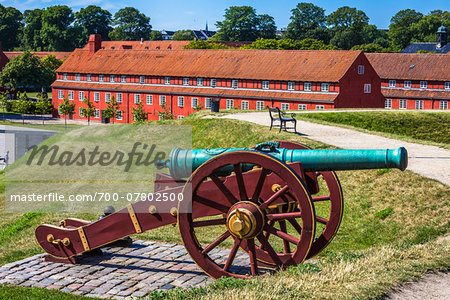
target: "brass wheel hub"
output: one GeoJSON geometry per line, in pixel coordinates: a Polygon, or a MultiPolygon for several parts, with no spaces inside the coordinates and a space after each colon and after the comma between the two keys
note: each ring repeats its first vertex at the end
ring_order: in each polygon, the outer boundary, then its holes
{"type": "Polygon", "coordinates": [[[227,215],[226,227],[232,235],[240,239],[250,239],[255,237],[262,231],[264,224],[264,216],[256,204],[248,201],[241,201],[232,206],[229,211],[227,215]]]}

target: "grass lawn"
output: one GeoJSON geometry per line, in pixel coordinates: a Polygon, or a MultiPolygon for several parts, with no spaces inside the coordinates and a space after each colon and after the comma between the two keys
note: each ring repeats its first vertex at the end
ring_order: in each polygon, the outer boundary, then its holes
{"type": "Polygon", "coordinates": [[[380,133],[389,137],[424,143],[430,143],[447,148],[450,148],[450,112],[444,112],[395,111],[384,112],[380,111],[364,112],[339,112],[307,113],[295,114],[298,119],[328,124],[338,125],[380,133]]]}
{"type": "MultiPolygon", "coordinates": [[[[342,171],[338,173],[344,192],[345,210],[343,221],[336,238],[319,257],[317,262],[300,265],[275,274],[246,281],[230,279],[221,280],[207,288],[184,291],[154,292],[152,298],[199,298],[216,299],[241,298],[260,299],[305,297],[303,298],[363,299],[380,297],[393,287],[402,282],[416,278],[428,270],[450,270],[450,246],[448,241],[438,243],[437,239],[450,234],[450,201],[450,187],[408,171],[388,170],[366,170],[362,171],[342,171]]],[[[291,133],[270,131],[266,127],[236,120],[218,119],[201,119],[191,116],[181,120],[151,122],[155,124],[177,124],[193,126],[193,148],[239,147],[252,146],[264,141],[278,139],[294,140],[305,143],[314,148],[331,148],[325,145],[291,133]]],[[[4,174],[0,179],[0,218],[0,265],[27,257],[42,252],[34,239],[34,229],[41,223],[56,224],[70,214],[6,214],[4,210],[4,174]]],[[[176,242],[181,242],[177,227],[167,226],[137,235],[136,238],[176,242]]],[[[28,290],[29,299],[40,299],[45,292],[51,297],[53,293],[36,289],[0,286],[0,298],[21,298],[28,290]]],[[[69,216],[95,221],[101,212],[89,214],[71,214],[69,216]]],[[[212,230],[204,239],[213,241],[218,231],[212,230]]],[[[81,129],[87,136],[90,130],[95,135],[95,126],[90,129],[85,126],[81,129]]],[[[55,292],[55,297],[66,298],[67,294],[55,292]]]]}

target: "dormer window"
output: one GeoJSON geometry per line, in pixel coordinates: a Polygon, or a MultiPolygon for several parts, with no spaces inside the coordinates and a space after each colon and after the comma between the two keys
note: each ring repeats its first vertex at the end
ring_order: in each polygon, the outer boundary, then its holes
{"type": "Polygon", "coordinates": [[[232,88],[238,88],[239,84],[239,81],[237,80],[232,80],[232,88]]]}
{"type": "Polygon", "coordinates": [[[122,75],[121,77],[121,81],[122,83],[126,83],[127,81],[127,79],[125,75],[122,75]]]}
{"type": "Polygon", "coordinates": [[[329,90],[329,83],[322,83],[321,86],[321,91],[326,92],[330,91],[329,90]]]}
{"type": "Polygon", "coordinates": [[[183,85],[189,85],[189,78],[183,78],[183,85]]]}
{"type": "Polygon", "coordinates": [[[76,81],[80,81],[81,79],[81,78],[80,74],[75,74],[75,79],[76,81]]]}
{"type": "Polygon", "coordinates": [[[293,82],[288,82],[287,87],[287,89],[291,91],[295,90],[295,83],[293,82]]]}
{"type": "Polygon", "coordinates": [[[92,75],[91,74],[87,74],[87,81],[92,81],[92,75]]]}
{"type": "Polygon", "coordinates": [[[428,85],[427,81],[420,81],[420,88],[425,89],[427,89],[428,85]]]}
{"type": "Polygon", "coordinates": [[[197,86],[203,86],[203,78],[197,78],[197,86]]]}
{"type": "Polygon", "coordinates": [[[269,81],[262,81],[262,89],[269,89],[270,85],[269,81]]]}
{"type": "Polygon", "coordinates": [[[389,80],[389,87],[396,87],[396,80],[389,80]]]}
{"type": "Polygon", "coordinates": [[[103,82],[104,80],[104,75],[99,75],[99,82],[103,82]]]}
{"type": "Polygon", "coordinates": [[[444,88],[446,89],[450,89],[450,82],[445,82],[444,88]]]}
{"type": "Polygon", "coordinates": [[[407,80],[405,81],[404,82],[404,88],[411,88],[411,81],[407,80]]]}
{"type": "Polygon", "coordinates": [[[305,82],[304,85],[304,91],[311,91],[312,89],[312,84],[309,82],[305,82]]]}
{"type": "Polygon", "coordinates": [[[139,78],[141,84],[144,84],[145,82],[145,76],[140,76],[140,80],[139,78]]]}
{"type": "Polygon", "coordinates": [[[63,80],[67,80],[68,78],[68,74],[67,73],[63,73],[63,80]]]}
{"type": "Polygon", "coordinates": [[[217,79],[211,79],[211,87],[216,87],[217,85],[217,79]]]}
{"type": "Polygon", "coordinates": [[[165,77],[164,80],[164,84],[168,84],[167,85],[171,84],[171,80],[170,77],[165,77]]]}
{"type": "Polygon", "coordinates": [[[110,75],[110,82],[115,82],[115,75],[110,75]]]}

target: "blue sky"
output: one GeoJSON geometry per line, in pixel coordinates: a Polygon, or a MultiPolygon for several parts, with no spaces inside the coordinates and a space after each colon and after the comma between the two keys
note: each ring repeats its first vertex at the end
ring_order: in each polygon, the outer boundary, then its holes
{"type": "MultiPolygon", "coordinates": [[[[254,7],[258,14],[268,14],[274,17],[278,28],[287,26],[293,8],[301,1],[283,0],[224,0],[220,1],[214,0],[168,0],[164,1],[150,0],[136,0],[132,1],[116,0],[80,0],[76,1],[62,0],[0,0],[0,4],[4,6],[12,6],[22,11],[29,9],[42,8],[60,4],[67,5],[76,11],[91,4],[96,5],[108,10],[113,14],[122,7],[133,6],[151,18],[151,25],[155,30],[203,29],[207,21],[211,30],[215,30],[215,21],[222,20],[225,9],[231,6],[249,5],[254,7]]],[[[411,8],[426,14],[435,9],[450,10],[450,2],[443,0],[359,0],[344,0],[336,1],[328,0],[308,1],[303,2],[311,2],[325,9],[327,15],[342,6],[355,7],[364,11],[370,17],[370,23],[374,24],[381,28],[388,28],[392,16],[401,9],[411,8]]]]}

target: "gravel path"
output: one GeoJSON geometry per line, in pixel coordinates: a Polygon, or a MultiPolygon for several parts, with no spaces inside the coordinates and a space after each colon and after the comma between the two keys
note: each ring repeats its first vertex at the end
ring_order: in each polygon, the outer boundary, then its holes
{"type": "MultiPolygon", "coordinates": [[[[338,127],[324,125],[302,121],[297,121],[297,131],[308,138],[346,149],[372,149],[405,147],[408,151],[408,167],[407,169],[419,174],[436,180],[450,186],[450,151],[439,147],[412,143],[378,136],[338,127]]],[[[247,113],[228,115],[222,117],[252,122],[261,125],[270,126],[270,120],[267,112],[257,112],[253,113],[247,113]]]]}
{"type": "Polygon", "coordinates": [[[389,300],[399,300],[422,299],[438,300],[445,299],[450,299],[450,273],[444,273],[440,272],[438,273],[428,274],[424,276],[418,281],[409,283],[402,285],[399,289],[391,291],[384,299],[389,300]]]}

